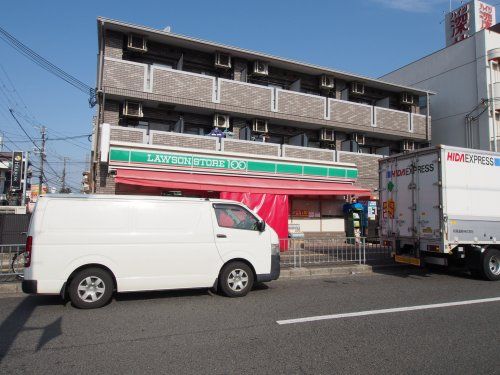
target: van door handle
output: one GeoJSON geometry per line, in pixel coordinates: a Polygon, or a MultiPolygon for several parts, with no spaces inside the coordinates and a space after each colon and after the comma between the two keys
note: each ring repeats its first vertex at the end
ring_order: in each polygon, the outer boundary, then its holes
{"type": "Polygon", "coordinates": [[[217,238],[226,238],[228,237],[224,234],[217,234],[217,236],[216,234],[217,238]]]}

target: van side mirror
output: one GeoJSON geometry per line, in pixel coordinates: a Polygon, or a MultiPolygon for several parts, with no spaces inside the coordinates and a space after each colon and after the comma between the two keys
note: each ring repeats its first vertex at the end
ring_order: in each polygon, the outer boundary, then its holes
{"type": "Polygon", "coordinates": [[[264,232],[266,227],[266,224],[264,220],[262,220],[257,223],[257,228],[260,232],[264,232]]]}

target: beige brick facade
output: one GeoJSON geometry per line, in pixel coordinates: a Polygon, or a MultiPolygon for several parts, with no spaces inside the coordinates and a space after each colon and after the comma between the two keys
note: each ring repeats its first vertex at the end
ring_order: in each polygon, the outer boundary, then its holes
{"type": "Polygon", "coordinates": [[[426,134],[427,122],[426,116],[413,114],[412,115],[413,132],[417,134],[421,134],[425,135],[426,134]]]}
{"type": "Polygon", "coordinates": [[[145,143],[145,131],[138,129],[129,128],[125,127],[111,127],[110,138],[111,140],[116,141],[128,142],[137,143],[145,143]]]}
{"type": "Polygon", "coordinates": [[[305,95],[289,91],[277,90],[278,113],[323,120],[325,117],[325,99],[319,96],[305,95]]]}
{"type": "Polygon", "coordinates": [[[221,80],[220,85],[220,104],[229,105],[237,107],[255,109],[268,112],[271,111],[272,95],[272,89],[255,85],[251,85],[228,81],[229,80],[221,80]]]}
{"type": "Polygon", "coordinates": [[[357,185],[362,187],[371,189],[373,194],[375,191],[379,186],[379,170],[378,161],[380,158],[379,156],[371,155],[367,155],[345,152],[338,152],[338,161],[341,162],[353,163],[357,166],[359,175],[358,176],[357,185]]]}
{"type": "Polygon", "coordinates": [[[223,139],[222,150],[226,152],[240,153],[256,155],[261,155],[280,156],[280,146],[275,144],[268,144],[261,142],[256,142],[244,141],[228,139],[223,139]]]}
{"type": "Polygon", "coordinates": [[[210,77],[200,75],[186,74],[175,72],[170,70],[158,69],[153,69],[153,93],[158,94],[194,100],[204,102],[213,102],[213,84],[214,80],[210,77]]]}
{"type": "Polygon", "coordinates": [[[119,123],[119,103],[115,101],[106,101],[104,108],[103,115],[103,123],[107,123],[111,125],[118,125],[119,123]]]}
{"type": "Polygon", "coordinates": [[[292,146],[290,145],[283,145],[283,157],[300,159],[317,160],[335,162],[335,151],[329,150],[312,148],[292,146]]]}
{"type": "Polygon", "coordinates": [[[104,44],[104,56],[120,59],[122,59],[123,55],[123,34],[115,32],[107,31],[106,34],[104,44]]]}
{"type": "Polygon", "coordinates": [[[375,113],[376,125],[378,129],[385,129],[404,132],[409,132],[409,113],[398,111],[383,109],[385,108],[375,107],[375,113]]]}
{"type": "Polygon", "coordinates": [[[348,124],[352,124],[358,126],[371,127],[372,121],[372,107],[368,106],[353,104],[346,102],[342,102],[334,100],[330,100],[330,121],[348,124]]]}
{"type": "Polygon", "coordinates": [[[108,86],[110,87],[127,89],[137,91],[144,91],[145,65],[141,65],[106,59],[105,58],[104,63],[103,86],[108,86]]]}
{"type": "Polygon", "coordinates": [[[95,193],[100,194],[116,194],[116,187],[114,177],[115,176],[109,175],[108,169],[108,165],[106,164],[97,163],[95,169],[96,173],[95,180],[95,193]]]}
{"type": "Polygon", "coordinates": [[[214,151],[218,150],[218,138],[213,137],[199,136],[189,136],[184,134],[161,132],[152,131],[150,135],[151,141],[153,145],[159,145],[176,147],[185,148],[189,148],[209,150],[213,150],[214,151]]]}

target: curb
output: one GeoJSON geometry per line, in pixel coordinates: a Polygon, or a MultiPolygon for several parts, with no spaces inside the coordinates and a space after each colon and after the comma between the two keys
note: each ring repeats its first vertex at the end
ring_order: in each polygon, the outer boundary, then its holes
{"type": "Polygon", "coordinates": [[[23,294],[21,284],[22,283],[18,281],[15,281],[11,282],[4,282],[0,283],[0,294],[23,294]]]}
{"type": "Polygon", "coordinates": [[[345,276],[359,274],[372,274],[375,270],[385,268],[396,268],[401,266],[393,263],[386,265],[373,266],[367,265],[351,265],[331,267],[305,268],[282,268],[280,274],[280,279],[298,279],[329,276],[345,276]]]}

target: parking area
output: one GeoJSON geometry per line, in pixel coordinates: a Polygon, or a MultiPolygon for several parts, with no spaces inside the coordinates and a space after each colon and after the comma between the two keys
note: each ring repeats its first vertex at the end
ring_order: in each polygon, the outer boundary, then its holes
{"type": "Polygon", "coordinates": [[[58,297],[17,297],[0,299],[0,373],[102,372],[125,373],[236,373],[375,373],[386,372],[497,373],[500,302],[469,303],[415,311],[396,311],[383,314],[349,316],[341,318],[282,325],[278,321],[308,317],[494,298],[500,296],[500,283],[475,280],[460,272],[429,273],[412,268],[392,268],[370,276],[331,277],[302,280],[282,280],[259,286],[244,298],[233,299],[216,296],[205,290],[119,294],[112,303],[99,310],[78,310],[61,302],[58,297]]]}

